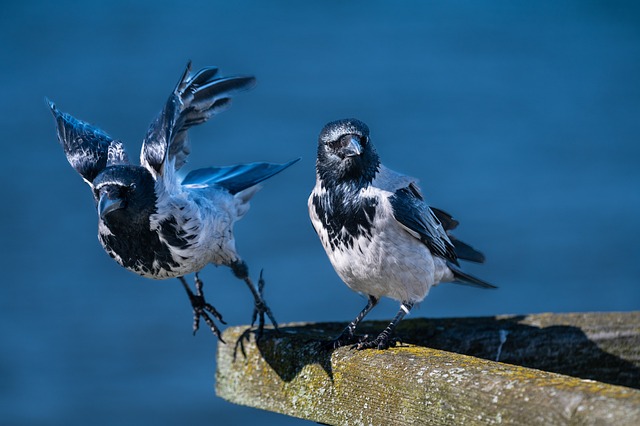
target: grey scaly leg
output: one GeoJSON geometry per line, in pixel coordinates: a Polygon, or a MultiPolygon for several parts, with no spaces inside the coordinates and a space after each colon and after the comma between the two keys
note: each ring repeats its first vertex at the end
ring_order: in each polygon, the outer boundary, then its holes
{"type": "Polygon", "coordinates": [[[377,305],[379,299],[373,296],[369,295],[367,304],[361,312],[357,316],[354,320],[350,322],[340,335],[335,339],[329,342],[329,346],[334,349],[350,344],[353,342],[355,334],[355,330],[360,321],[377,305]]]}
{"type": "Polygon", "coordinates": [[[263,273],[261,271],[257,289],[254,285],[248,274],[248,267],[244,261],[238,260],[230,265],[234,275],[245,282],[251,291],[255,301],[255,305],[252,317],[252,327],[255,323],[256,319],[258,319],[258,331],[257,336],[258,340],[262,336],[265,322],[264,316],[267,315],[277,332],[278,328],[277,322],[270,309],[266,304],[262,295],[264,284],[263,273]]]}

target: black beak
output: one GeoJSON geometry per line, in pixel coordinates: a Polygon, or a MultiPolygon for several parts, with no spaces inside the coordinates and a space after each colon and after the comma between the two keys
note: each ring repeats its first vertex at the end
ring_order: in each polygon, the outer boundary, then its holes
{"type": "Polygon", "coordinates": [[[104,219],[106,215],[113,211],[117,210],[124,207],[124,203],[122,199],[117,197],[112,198],[108,192],[102,192],[98,204],[98,213],[101,219],[104,219]]]}
{"type": "Polygon", "coordinates": [[[354,136],[350,136],[348,144],[343,148],[343,152],[346,157],[352,157],[360,155],[362,151],[362,146],[358,138],[354,136]]]}

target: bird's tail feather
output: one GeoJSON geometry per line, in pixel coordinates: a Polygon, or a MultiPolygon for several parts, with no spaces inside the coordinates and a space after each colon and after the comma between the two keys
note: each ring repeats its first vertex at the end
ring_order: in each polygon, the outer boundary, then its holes
{"type": "Polygon", "coordinates": [[[495,289],[498,287],[471,275],[464,272],[457,266],[451,262],[447,262],[447,265],[452,272],[455,279],[454,283],[465,285],[469,285],[475,287],[486,289],[495,289]]]}

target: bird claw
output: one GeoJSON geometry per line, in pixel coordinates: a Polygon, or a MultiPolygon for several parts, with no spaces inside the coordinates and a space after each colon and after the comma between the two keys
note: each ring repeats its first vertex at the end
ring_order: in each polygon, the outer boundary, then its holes
{"type": "Polygon", "coordinates": [[[194,294],[189,287],[185,279],[181,276],[180,279],[188,295],[193,311],[193,334],[194,336],[199,329],[200,323],[200,319],[202,319],[221,342],[225,343],[221,336],[220,330],[209,315],[210,314],[223,324],[226,324],[221,315],[211,304],[206,301],[203,292],[203,283],[196,273],[195,281],[196,287],[196,293],[194,294]]]}
{"type": "Polygon", "coordinates": [[[376,339],[369,340],[367,335],[359,342],[351,347],[351,349],[359,350],[370,349],[374,349],[383,350],[387,349],[391,347],[396,347],[397,345],[402,343],[400,339],[395,337],[389,337],[388,333],[383,332],[382,333],[375,338],[376,339]]]}
{"type": "MultiPolygon", "coordinates": [[[[221,333],[219,329],[215,324],[209,315],[207,314],[208,308],[204,308],[193,306],[194,321],[193,326],[193,335],[195,336],[199,328],[200,319],[201,317],[210,329],[217,337],[222,343],[226,343],[221,336],[221,333]]],[[[216,316],[223,324],[227,324],[226,323],[216,316]]]]}
{"type": "Polygon", "coordinates": [[[356,340],[361,341],[367,338],[367,335],[358,338],[354,333],[354,331],[351,327],[347,327],[339,336],[332,340],[327,341],[323,342],[323,347],[328,350],[332,350],[337,349],[341,347],[350,345],[356,340]]]}

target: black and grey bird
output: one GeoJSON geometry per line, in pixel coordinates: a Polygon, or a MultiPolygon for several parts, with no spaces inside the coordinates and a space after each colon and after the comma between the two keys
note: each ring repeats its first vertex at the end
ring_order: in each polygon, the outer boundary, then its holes
{"type": "Polygon", "coordinates": [[[345,119],[328,123],[319,134],[316,169],[316,184],[308,200],[311,221],[336,272],[350,289],[368,296],[368,304],[332,343],[334,348],[357,342],[356,349],[376,348],[385,349],[396,344],[392,334],[396,326],[415,304],[423,300],[432,286],[448,281],[464,283],[483,288],[496,288],[491,284],[463,272],[457,260],[462,259],[480,263],[484,261],[483,254],[457,239],[450,233],[459,223],[445,212],[428,206],[414,178],[392,171],[382,164],[369,138],[369,130],[366,124],[356,119],[345,119]],[[356,326],[384,296],[400,301],[400,310],[386,329],[373,339],[366,337],[358,342],[355,334],[356,326]]]}
{"type": "Polygon", "coordinates": [[[252,324],[259,320],[259,335],[263,330],[265,313],[277,328],[276,320],[262,297],[262,275],[257,287],[250,278],[247,266],[237,253],[233,231],[234,224],[248,212],[250,200],[259,188],[259,183],[287,168],[297,159],[284,164],[256,163],[194,170],[183,177],[178,172],[185,163],[190,150],[187,132],[190,127],[202,123],[230,106],[232,96],[255,86],[255,78],[248,76],[219,77],[216,67],[206,67],[192,75],[190,62],[163,109],[151,124],[144,139],[140,156],[141,166],[130,164],[122,142],[114,139],[100,129],[58,110],[52,102],[48,102],[57,124],[58,138],[71,165],[89,185],[94,196],[98,215],[98,238],[106,252],[123,267],[145,277],[154,279],[179,278],[188,294],[194,313],[193,333],[198,330],[201,317],[219,339],[220,331],[208,313],[224,323],[218,311],[205,300],[198,272],[209,264],[229,266],[235,275],[247,284],[255,300],[252,324]],[[195,272],[195,294],[183,276],[195,272]]]}

